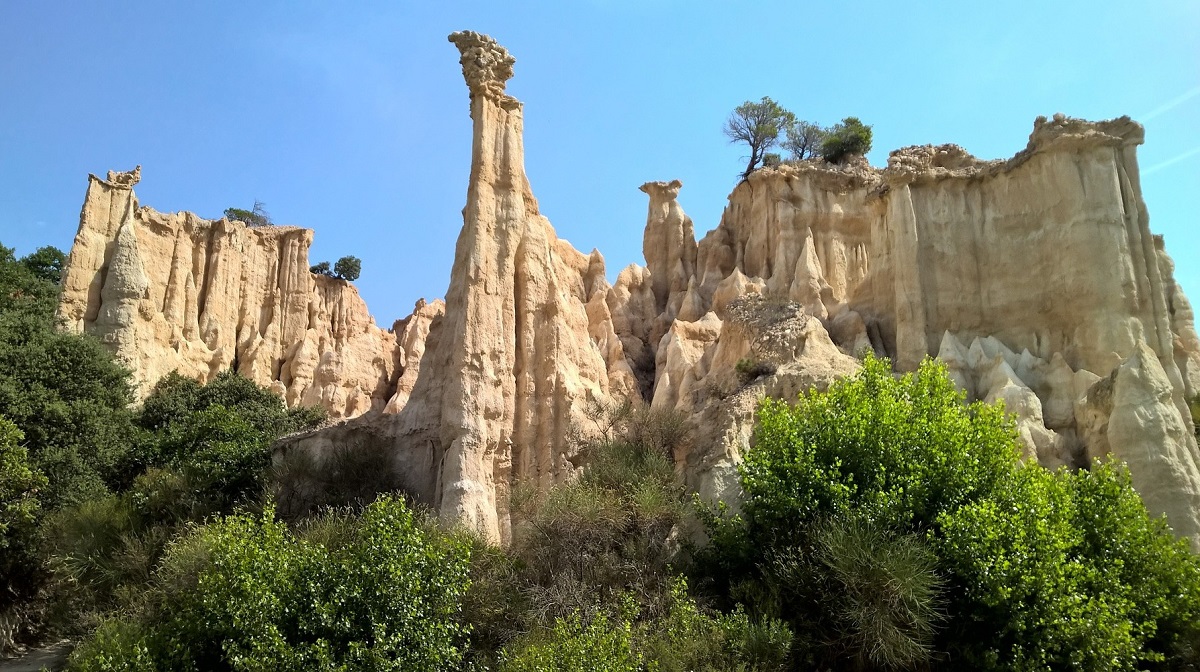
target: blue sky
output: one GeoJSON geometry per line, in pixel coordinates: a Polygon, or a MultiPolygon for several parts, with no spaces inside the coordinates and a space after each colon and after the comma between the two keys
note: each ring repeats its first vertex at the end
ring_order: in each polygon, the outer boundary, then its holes
{"type": "Polygon", "coordinates": [[[123,2],[116,3],[3,0],[0,17],[0,241],[25,253],[45,244],[70,248],[89,174],[143,165],[140,201],[161,211],[190,210],[209,217],[262,200],[276,221],[316,229],[313,262],[353,254],[364,260],[360,289],[380,325],[408,314],[416,298],[445,294],[469,171],[470,131],[467,94],[448,32],[468,28],[493,35],[518,58],[509,92],[525,102],[527,170],[543,210],[561,235],[583,251],[600,248],[612,275],[640,257],[647,198],[636,188],[645,180],[683,179],[681,202],[701,234],[716,226],[744,154],[721,135],[722,122],[737,103],[768,95],[808,120],[828,125],[851,114],[874,126],[873,164],[884,165],[889,150],[912,144],[954,142],[983,158],[1007,158],[1024,147],[1035,116],[1059,112],[1094,119],[1130,114],[1148,127],[1140,158],[1152,230],[1165,235],[1180,280],[1195,302],[1200,300],[1200,24],[1200,3],[1194,0],[1130,2],[726,2],[619,0],[564,2],[123,2]]]}

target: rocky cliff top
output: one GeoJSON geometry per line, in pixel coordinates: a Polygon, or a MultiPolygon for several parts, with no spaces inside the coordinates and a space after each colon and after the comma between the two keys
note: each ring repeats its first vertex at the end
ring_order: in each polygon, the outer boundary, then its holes
{"type": "Polygon", "coordinates": [[[472,96],[479,95],[494,97],[498,99],[511,99],[504,94],[507,81],[514,75],[513,67],[516,60],[506,49],[489,36],[472,31],[461,31],[450,34],[447,39],[459,49],[463,75],[472,96]]]}
{"type": "Polygon", "coordinates": [[[704,497],[737,503],[737,466],[751,442],[758,397],[790,398],[853,372],[868,351],[891,358],[898,370],[912,370],[928,355],[943,358],[955,383],[974,400],[1003,401],[1014,418],[1027,459],[1079,468],[1110,453],[1125,460],[1153,513],[1165,513],[1176,531],[1200,541],[1200,460],[1184,398],[1200,391],[1200,338],[1161,241],[1152,234],[1136,171],[1142,127],[1126,117],[1093,123],[1060,115],[1036,120],[1026,148],[1008,160],[985,161],[952,144],[901,148],[879,170],[860,158],[836,165],[812,161],[760,169],[732,191],[720,224],[700,241],[680,202],[680,180],[646,182],[648,205],[642,242],[647,266],[629,265],[610,287],[600,253],[583,254],[561,239],[538,209],[524,167],[522,104],[504,93],[516,59],[486,34],[453,33],[471,102],[473,162],[446,302],[421,303],[390,332],[375,326],[352,285],[315,279],[308,271],[309,230],[263,229],[138,208],[132,192],[139,170],[92,179],[65,277],[61,313],[71,328],[95,333],[148,384],[175,368],[203,380],[230,366],[278,390],[289,404],[321,404],[349,422],[280,444],[333,464],[341,450],[388,454],[387,479],[420,502],[501,542],[511,534],[510,492],[519,483],[545,489],[577,473],[580,438],[595,404],[627,399],[682,413],[696,429],[696,439],[674,456],[687,485],[704,497]]]}

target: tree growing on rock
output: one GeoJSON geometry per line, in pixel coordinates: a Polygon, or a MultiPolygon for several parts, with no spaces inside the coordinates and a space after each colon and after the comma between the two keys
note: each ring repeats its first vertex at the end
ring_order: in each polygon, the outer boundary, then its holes
{"type": "Polygon", "coordinates": [[[227,219],[241,221],[248,226],[253,227],[272,226],[274,223],[269,214],[265,209],[265,204],[256,200],[251,210],[247,210],[238,208],[230,208],[225,210],[224,214],[227,219]]]}
{"type": "Polygon", "coordinates": [[[361,261],[358,257],[348,255],[341,258],[331,267],[328,261],[322,261],[310,267],[310,272],[316,274],[352,282],[358,279],[361,273],[361,261]]]}
{"type": "Polygon", "coordinates": [[[870,126],[864,124],[856,117],[846,117],[839,123],[828,129],[820,148],[821,155],[829,163],[840,163],[850,156],[863,156],[872,148],[872,131],[870,126]]]}
{"type": "Polygon", "coordinates": [[[790,153],[793,160],[801,161],[818,158],[824,141],[828,133],[826,129],[817,124],[802,120],[798,120],[786,128],[786,137],[781,146],[790,153]]]}
{"type": "Polygon", "coordinates": [[[349,281],[357,280],[360,276],[361,272],[361,260],[354,256],[344,256],[335,262],[333,270],[334,277],[349,281]]]}
{"type": "Polygon", "coordinates": [[[750,149],[749,161],[742,175],[743,180],[764,161],[767,151],[777,145],[781,131],[785,132],[795,121],[795,115],[768,97],[763,97],[759,102],[747,101],[737,107],[725,123],[724,133],[734,143],[746,143],[750,149]]]}

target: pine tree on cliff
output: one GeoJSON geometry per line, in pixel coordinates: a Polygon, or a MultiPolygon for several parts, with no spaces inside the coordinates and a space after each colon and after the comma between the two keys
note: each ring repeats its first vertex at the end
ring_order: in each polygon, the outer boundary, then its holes
{"type": "Polygon", "coordinates": [[[750,147],[749,161],[742,175],[743,180],[763,161],[768,150],[777,144],[780,133],[793,125],[795,118],[793,114],[768,97],[763,97],[760,102],[747,101],[737,107],[725,123],[724,133],[733,143],[744,142],[750,147]]]}

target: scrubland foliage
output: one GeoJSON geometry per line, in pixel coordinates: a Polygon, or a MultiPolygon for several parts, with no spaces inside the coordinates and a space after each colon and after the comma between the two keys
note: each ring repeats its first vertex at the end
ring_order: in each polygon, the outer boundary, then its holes
{"type": "Polygon", "coordinates": [[[1194,664],[1200,630],[1200,562],[1183,541],[1175,540],[1162,519],[1151,519],[1120,464],[1100,463],[1089,470],[1052,472],[1032,463],[1020,464],[1012,426],[999,407],[964,403],[939,364],[927,360],[917,372],[895,378],[886,362],[868,357],[861,372],[821,393],[805,393],[794,406],[768,399],[760,408],[756,442],[742,467],[743,509],[739,517],[711,509],[705,515],[712,543],[698,554],[699,574],[717,593],[786,619],[797,634],[796,658],[816,665],[879,669],[947,668],[1001,670],[1085,669],[1090,670],[1185,669],[1194,664]]]}
{"type": "MultiPolygon", "coordinates": [[[[886,361],[868,357],[859,374],[794,400],[761,402],[754,441],[740,469],[743,498],[733,507],[700,505],[678,477],[694,431],[682,415],[629,402],[588,409],[596,424],[578,450],[578,478],[547,488],[511,483],[511,543],[491,547],[468,530],[448,529],[389,489],[388,454],[336,449],[329,459],[351,482],[323,482],[321,465],[285,456],[272,466],[271,446],[279,436],[318,426],[325,415],[310,409],[287,409],[276,396],[230,371],[203,385],[175,374],[164,378],[142,404],[132,407],[128,374],[90,338],[58,332],[53,317],[61,255],[44,249],[22,260],[0,247],[0,604],[0,648],[54,634],[82,640],[70,663],[73,670],[657,670],[1192,670],[1200,666],[1200,559],[1159,520],[1148,515],[1123,465],[1105,461],[1081,471],[1051,471],[1018,460],[1017,437],[1002,408],[964,401],[939,365],[929,360],[913,373],[895,377],[886,361]],[[300,474],[320,488],[317,500],[285,487],[300,474]]],[[[749,381],[763,372],[748,360],[738,372],[749,381]]]]}

